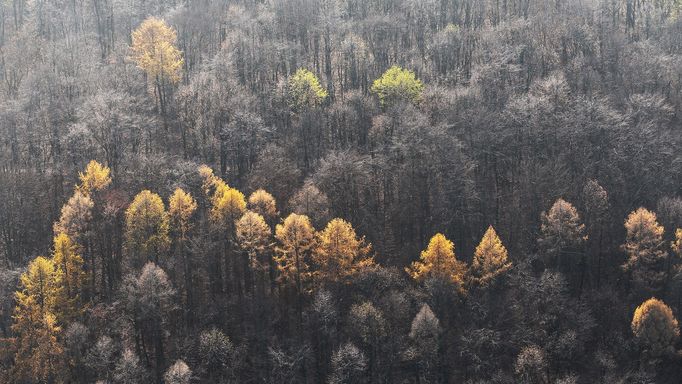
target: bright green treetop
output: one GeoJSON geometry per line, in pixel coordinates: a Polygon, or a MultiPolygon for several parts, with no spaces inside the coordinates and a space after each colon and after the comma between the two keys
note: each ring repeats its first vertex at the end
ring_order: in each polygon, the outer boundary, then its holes
{"type": "Polygon", "coordinates": [[[393,66],[386,71],[382,76],[374,81],[370,90],[377,95],[382,106],[386,107],[400,100],[415,103],[420,100],[424,87],[423,83],[417,78],[414,72],[401,68],[397,66],[393,66]]]}
{"type": "Polygon", "coordinates": [[[295,111],[299,111],[303,109],[320,105],[328,95],[327,91],[321,86],[319,80],[315,74],[304,68],[300,68],[296,72],[289,80],[288,85],[288,91],[290,106],[295,111]]]}

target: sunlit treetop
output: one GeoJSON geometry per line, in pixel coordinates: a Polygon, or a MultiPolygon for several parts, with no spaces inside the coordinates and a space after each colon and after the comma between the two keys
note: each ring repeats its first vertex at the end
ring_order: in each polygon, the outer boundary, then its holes
{"type": "Polygon", "coordinates": [[[628,257],[627,261],[622,267],[631,273],[634,281],[644,287],[655,291],[663,286],[666,276],[666,264],[669,256],[663,239],[664,227],[658,224],[656,214],[644,208],[639,208],[629,214],[624,225],[627,233],[626,240],[622,247],[628,257]]]}
{"type": "Polygon", "coordinates": [[[672,354],[674,351],[674,346],[676,341],[679,336],[679,328],[677,319],[673,315],[671,308],[667,306],[664,302],[655,298],[651,298],[642,304],[635,310],[632,321],[631,326],[633,333],[640,344],[651,357],[659,357],[666,354],[672,354]]]}
{"type": "Polygon", "coordinates": [[[277,263],[278,270],[280,271],[280,279],[286,281],[293,281],[297,279],[306,278],[309,267],[308,262],[309,254],[315,243],[315,230],[311,224],[308,216],[292,213],[284,219],[283,223],[276,226],[275,234],[278,244],[275,248],[276,253],[274,258],[277,263]]]}
{"type": "Polygon", "coordinates": [[[263,262],[257,258],[267,247],[272,233],[263,216],[253,211],[247,211],[236,223],[236,235],[239,246],[248,253],[250,266],[254,269],[267,269],[267,263],[263,262]]]}
{"type": "Polygon", "coordinates": [[[318,106],[327,98],[328,94],[326,90],[321,86],[319,80],[315,74],[304,68],[300,68],[295,73],[288,81],[288,95],[291,108],[297,112],[308,108],[312,108],[318,106]]]}
{"type": "Polygon", "coordinates": [[[195,200],[191,195],[180,188],[176,188],[176,189],[169,199],[169,208],[168,213],[172,229],[177,233],[183,236],[190,230],[191,224],[190,220],[197,208],[197,204],[195,200]]]}
{"type": "Polygon", "coordinates": [[[174,29],[167,25],[164,20],[153,17],[149,17],[141,23],[141,24],[132,34],[131,58],[134,60],[138,67],[145,71],[147,75],[153,78],[161,77],[174,83],[180,80],[183,63],[182,53],[176,48],[177,35],[174,29]]]}
{"type": "Polygon", "coordinates": [[[248,199],[248,203],[249,209],[259,214],[267,219],[272,219],[277,216],[277,211],[276,202],[274,198],[271,194],[266,191],[262,189],[258,189],[250,195],[248,199]]]}
{"type": "Polygon", "coordinates": [[[213,170],[209,166],[205,165],[201,165],[198,169],[198,171],[203,180],[202,184],[202,188],[204,193],[207,197],[212,197],[216,192],[218,188],[224,188],[220,190],[223,191],[229,187],[221,178],[215,175],[213,170]]]}
{"type": "Polygon", "coordinates": [[[92,217],[92,210],[95,204],[90,197],[77,189],[74,194],[62,208],[59,221],[55,222],[53,227],[54,233],[65,233],[74,238],[83,235],[92,217]]]}
{"type": "Polygon", "coordinates": [[[246,211],[246,202],[244,194],[237,189],[228,187],[225,185],[219,185],[212,198],[212,207],[210,213],[211,220],[215,224],[222,225],[228,227],[232,227],[237,219],[246,211]]]}
{"type": "Polygon", "coordinates": [[[369,256],[371,249],[371,245],[366,244],[364,237],[359,238],[351,224],[343,219],[335,218],[329,222],[325,229],[317,233],[317,246],[313,254],[313,258],[319,269],[319,274],[323,277],[329,278],[333,280],[356,273],[365,268],[375,265],[373,258],[369,256]]]}
{"type": "Polygon", "coordinates": [[[382,76],[374,81],[371,89],[372,93],[377,95],[382,106],[387,107],[392,105],[397,102],[402,101],[417,103],[421,98],[424,88],[423,84],[416,76],[414,72],[401,68],[397,66],[393,66],[386,71],[382,76]]]}
{"type": "Polygon", "coordinates": [[[432,237],[426,250],[422,251],[420,257],[419,261],[413,262],[411,266],[405,270],[416,280],[421,281],[431,277],[435,277],[449,280],[456,284],[462,285],[465,269],[465,264],[456,259],[453,242],[449,240],[442,234],[438,233],[432,237]]]}
{"type": "Polygon", "coordinates": [[[474,280],[478,283],[484,285],[488,284],[493,279],[511,268],[511,262],[508,261],[508,255],[507,251],[493,227],[489,226],[475,251],[471,267],[471,273],[474,280]]]}
{"type": "Polygon", "coordinates": [[[87,165],[84,172],[79,173],[80,185],[76,188],[86,195],[88,195],[94,191],[99,191],[109,186],[112,180],[110,176],[110,168],[105,166],[104,166],[95,160],[91,160],[87,165]]]}
{"type": "Polygon", "coordinates": [[[125,213],[126,223],[126,228],[125,232],[126,240],[126,247],[128,251],[134,259],[138,266],[150,260],[158,261],[160,256],[166,252],[170,244],[169,231],[169,222],[163,201],[160,196],[147,190],[144,190],[137,194],[125,213]]]}

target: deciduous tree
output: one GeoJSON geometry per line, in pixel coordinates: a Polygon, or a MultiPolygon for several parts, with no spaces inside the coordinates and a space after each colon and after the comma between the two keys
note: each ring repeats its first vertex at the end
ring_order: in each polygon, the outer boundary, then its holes
{"type": "Polygon", "coordinates": [[[423,83],[419,80],[413,72],[396,66],[392,66],[379,78],[374,81],[371,88],[372,92],[377,95],[382,106],[387,107],[393,105],[398,102],[403,101],[413,103],[418,102],[421,98],[424,87],[423,83]]]}
{"type": "Polygon", "coordinates": [[[432,237],[426,250],[422,251],[420,256],[420,260],[413,262],[411,266],[406,270],[412,278],[418,281],[422,281],[428,278],[433,277],[440,278],[451,282],[459,286],[463,285],[466,264],[456,259],[453,242],[449,240],[442,234],[438,233],[432,237]]]}
{"type": "Polygon", "coordinates": [[[674,316],[671,309],[663,302],[655,298],[651,298],[643,303],[635,310],[632,321],[631,326],[634,335],[640,345],[648,358],[659,358],[666,355],[670,355],[674,353],[675,342],[679,336],[679,332],[678,321],[674,316]]]}
{"type": "Polygon", "coordinates": [[[630,273],[634,282],[641,287],[650,291],[656,291],[662,288],[666,278],[666,264],[668,257],[663,238],[664,228],[657,223],[656,214],[642,207],[629,214],[625,222],[625,227],[627,232],[626,241],[622,246],[628,258],[625,264],[622,265],[623,269],[630,273]]]}
{"type": "Polygon", "coordinates": [[[511,268],[512,264],[508,260],[507,251],[497,234],[492,226],[489,226],[484,235],[475,252],[471,267],[471,274],[476,284],[487,285],[498,276],[511,268]]]}
{"type": "Polygon", "coordinates": [[[78,247],[68,235],[63,232],[54,237],[54,251],[52,260],[56,269],[55,276],[55,286],[57,290],[55,300],[55,314],[60,324],[66,324],[80,317],[83,310],[83,298],[86,277],[83,268],[83,260],[78,251],[78,247]]]}
{"type": "Polygon", "coordinates": [[[147,190],[142,190],[134,199],[125,212],[126,223],[125,236],[125,245],[133,268],[139,268],[147,262],[152,261],[158,263],[168,250],[170,245],[168,216],[163,202],[160,196],[147,190]]]}
{"type": "Polygon", "coordinates": [[[358,237],[352,225],[343,219],[335,218],[321,231],[317,235],[317,244],[313,253],[313,260],[319,269],[315,272],[323,279],[337,280],[353,274],[363,269],[374,265],[374,260],[369,254],[371,249],[371,245],[365,243],[364,237],[358,237]]]}

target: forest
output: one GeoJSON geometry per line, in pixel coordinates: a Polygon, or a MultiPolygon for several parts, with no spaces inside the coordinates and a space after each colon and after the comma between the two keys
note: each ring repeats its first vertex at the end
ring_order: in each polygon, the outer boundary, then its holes
{"type": "Polygon", "coordinates": [[[201,383],[352,384],[634,384],[681,383],[682,345],[678,320],[682,315],[682,0],[0,0],[0,383],[197,384],[201,383]]]}

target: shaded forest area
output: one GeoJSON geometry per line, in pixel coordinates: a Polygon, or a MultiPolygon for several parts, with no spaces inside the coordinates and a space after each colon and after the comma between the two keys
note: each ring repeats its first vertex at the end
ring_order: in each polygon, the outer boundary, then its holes
{"type": "Polygon", "coordinates": [[[682,342],[678,341],[682,301],[682,6],[681,0],[256,0],[250,1],[8,0],[0,2],[0,383],[358,383],[563,383],[678,383],[682,374],[682,342]]]}

